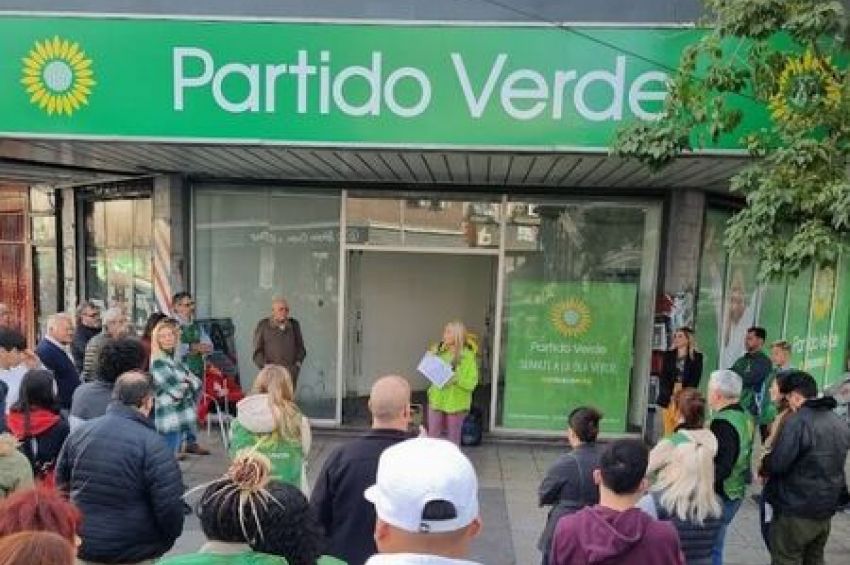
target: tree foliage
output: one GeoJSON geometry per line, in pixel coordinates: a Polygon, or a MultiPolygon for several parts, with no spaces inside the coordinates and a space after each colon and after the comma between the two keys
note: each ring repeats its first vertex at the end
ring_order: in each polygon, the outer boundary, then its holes
{"type": "Polygon", "coordinates": [[[662,119],[655,122],[634,122],[619,131],[611,151],[618,156],[637,159],[657,171],[685,153],[716,144],[723,136],[737,136],[754,159],[731,179],[731,190],[744,196],[747,205],[732,217],[725,233],[728,250],[758,258],[760,279],[774,279],[797,274],[810,265],[832,264],[850,235],[850,184],[847,159],[850,146],[850,74],[847,69],[848,47],[845,13],[841,2],[818,0],[703,0],[709,15],[706,20],[707,34],[683,53],[678,69],[672,74],[662,119]],[[768,118],[756,131],[744,124],[741,101],[765,106],[768,118]]]}

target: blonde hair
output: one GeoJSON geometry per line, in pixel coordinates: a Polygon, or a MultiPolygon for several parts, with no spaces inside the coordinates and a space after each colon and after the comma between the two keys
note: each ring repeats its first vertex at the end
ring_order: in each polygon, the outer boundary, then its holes
{"type": "Polygon", "coordinates": [[[444,335],[447,329],[453,337],[450,343],[443,343],[444,347],[452,346],[454,349],[454,353],[452,366],[456,368],[460,362],[460,358],[464,350],[467,334],[467,330],[464,324],[458,320],[448,322],[444,328],[444,335]]]}
{"type": "Polygon", "coordinates": [[[253,385],[252,392],[256,394],[267,394],[270,408],[277,426],[277,433],[284,439],[296,440],[300,441],[301,435],[302,415],[294,401],[294,394],[291,375],[287,368],[279,365],[269,364],[260,371],[253,385]]]}
{"type": "Polygon", "coordinates": [[[700,525],[708,518],[721,516],[722,510],[719,499],[714,489],[714,457],[718,448],[717,440],[709,430],[681,431],[689,440],[675,446],[666,465],[659,471],[658,478],[651,490],[660,491],[660,504],[680,520],[695,523],[700,525]]]}
{"type": "Polygon", "coordinates": [[[180,340],[180,327],[178,322],[171,318],[165,318],[157,323],[151,334],[151,358],[162,357],[162,356],[173,357],[180,340]],[[176,343],[174,349],[170,352],[163,349],[160,344],[160,339],[161,333],[168,330],[175,332],[176,343]]]}

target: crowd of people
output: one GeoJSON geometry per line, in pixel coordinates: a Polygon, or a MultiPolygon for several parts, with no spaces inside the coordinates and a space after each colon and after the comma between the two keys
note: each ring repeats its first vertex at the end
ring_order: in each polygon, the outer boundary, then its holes
{"type": "Polygon", "coordinates": [[[539,505],[552,507],[539,544],[544,564],[603,563],[662,563],[698,565],[722,564],[726,534],[754,481],[763,487],[758,495],[760,529],[773,565],[823,563],[833,515],[849,502],[845,472],[850,440],[849,425],[835,414],[836,399],[820,394],[814,377],[790,366],[791,348],[787,341],[773,342],[769,356],[762,351],[767,337],[764,328],[752,327],[745,334],[746,353],[729,368],[711,372],[705,395],[699,390],[703,363],[691,328],[680,328],[674,334],[673,345],[663,359],[657,404],[662,407],[663,436],[649,453],[639,442],[603,450],[595,445],[601,415],[591,407],[581,407],[569,414],[567,437],[572,449],[553,464],[539,488],[539,505]],[[587,485],[599,486],[598,494],[587,485]]]}
{"type": "MultiPolygon", "coordinates": [[[[0,327],[0,565],[83,564],[217,564],[362,565],[419,564],[470,565],[471,542],[482,530],[475,468],[461,450],[461,429],[478,382],[477,344],[460,321],[446,324],[441,341],[431,349],[453,372],[448,382],[428,389],[428,428],[413,429],[410,382],[400,375],[376,378],[369,394],[372,430],[333,449],[310,486],[306,466],[312,442],[310,423],[295,402],[296,380],[307,353],[302,335],[285,299],[274,299],[271,315],[259,323],[254,335],[254,360],[260,370],[248,395],[238,401],[227,444],[230,463],[223,476],[187,492],[178,462],[184,457],[210,453],[197,442],[199,398],[204,394],[205,360],[213,344],[194,317],[194,299],[186,292],[173,296],[174,315],[154,314],[138,339],[121,308],[100,309],[89,301],[79,307],[76,318],[61,313],[50,317],[37,348],[31,352],[17,328],[0,327]],[[207,541],[196,553],[166,556],[183,532],[185,516],[194,510],[207,541]]],[[[591,405],[577,407],[566,416],[569,449],[555,461],[539,487],[539,505],[551,507],[537,543],[544,565],[597,563],[722,564],[726,533],[754,481],[760,484],[760,527],[774,564],[821,563],[832,517],[848,493],[844,468],[850,443],[850,428],[832,412],[836,401],[820,394],[812,376],[789,366],[791,348],[784,340],[772,344],[770,356],[763,353],[765,331],[754,326],[746,333],[746,354],[727,369],[711,372],[704,395],[700,390],[703,362],[691,329],[679,328],[663,361],[658,403],[663,409],[664,435],[651,450],[640,439],[598,441],[603,414],[591,405]]]]}

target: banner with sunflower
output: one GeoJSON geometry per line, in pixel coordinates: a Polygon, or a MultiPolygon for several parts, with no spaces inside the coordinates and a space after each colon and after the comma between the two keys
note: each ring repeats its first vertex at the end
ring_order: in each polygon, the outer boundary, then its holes
{"type": "Polygon", "coordinates": [[[504,427],[518,429],[563,430],[566,416],[572,409],[581,405],[592,405],[604,413],[601,430],[612,433],[626,432],[628,399],[631,379],[635,313],[637,289],[635,284],[598,282],[588,283],[561,283],[515,282],[510,285],[507,312],[504,413],[504,427]]]}

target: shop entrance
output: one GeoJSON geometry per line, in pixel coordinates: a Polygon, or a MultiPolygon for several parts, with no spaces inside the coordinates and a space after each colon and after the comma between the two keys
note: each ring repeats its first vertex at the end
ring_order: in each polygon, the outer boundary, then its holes
{"type": "Polygon", "coordinates": [[[487,415],[489,410],[491,362],[498,256],[451,252],[353,250],[348,252],[348,290],[346,362],[344,368],[343,423],[354,427],[367,426],[370,421],[367,404],[370,387],[376,377],[392,373],[404,376],[411,382],[414,403],[425,405],[425,393],[429,382],[415,370],[419,360],[428,347],[440,340],[444,323],[457,319],[463,321],[479,341],[479,384],[472,402],[487,415]]]}

